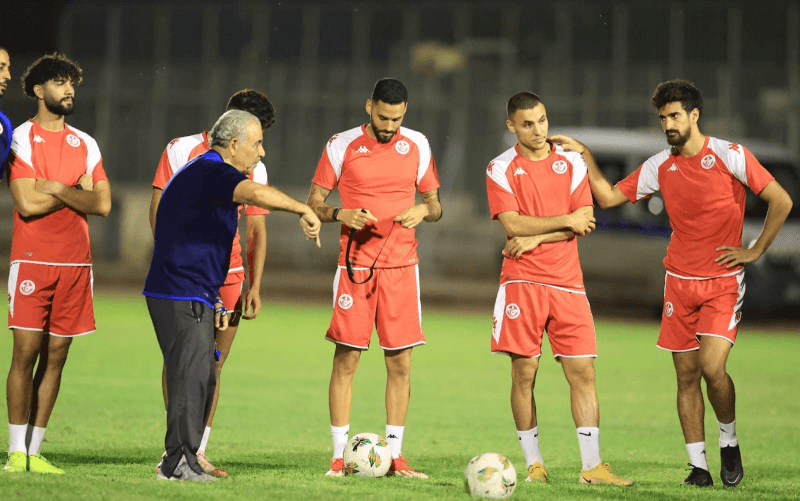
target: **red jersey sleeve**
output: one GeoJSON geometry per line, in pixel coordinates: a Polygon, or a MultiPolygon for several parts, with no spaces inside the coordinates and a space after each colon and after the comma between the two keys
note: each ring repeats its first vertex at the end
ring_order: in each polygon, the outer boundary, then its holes
{"type": "Polygon", "coordinates": [[[322,155],[315,172],[312,182],[320,186],[325,189],[332,191],[338,185],[338,177],[330,160],[329,155],[329,148],[326,148],[322,155]]]}
{"type": "Polygon", "coordinates": [[[578,154],[568,153],[567,157],[572,165],[572,178],[570,187],[571,191],[570,200],[570,210],[574,211],[582,207],[593,206],[593,202],[590,187],[588,181],[588,168],[582,156],[578,154]]]}
{"type": "Polygon", "coordinates": [[[758,195],[770,182],[774,180],[774,176],[764,168],[751,152],[745,147],[743,147],[745,159],[746,171],[746,184],[752,191],[758,195]]]}
{"type": "Polygon", "coordinates": [[[420,193],[425,193],[431,191],[440,187],[440,184],[434,158],[431,156],[428,164],[422,173],[418,182],[418,189],[420,193]]]}
{"type": "Polygon", "coordinates": [[[92,175],[93,183],[97,183],[101,181],[109,181],[103,167],[102,159],[97,162],[97,163],[92,170],[92,175]]]}
{"type": "Polygon", "coordinates": [[[172,175],[172,170],[171,168],[167,149],[165,148],[159,161],[154,179],[152,185],[155,188],[163,190],[172,175]]]}
{"type": "Polygon", "coordinates": [[[490,211],[493,219],[497,219],[497,215],[503,212],[520,212],[519,202],[511,187],[509,182],[505,174],[507,169],[493,162],[487,170],[487,192],[490,211]]]}

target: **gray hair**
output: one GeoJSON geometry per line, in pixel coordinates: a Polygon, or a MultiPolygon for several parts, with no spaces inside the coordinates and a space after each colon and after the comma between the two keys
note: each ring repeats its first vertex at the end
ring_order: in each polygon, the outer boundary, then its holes
{"type": "Polygon", "coordinates": [[[209,134],[209,143],[210,147],[219,146],[226,149],[233,138],[238,138],[241,142],[246,135],[247,129],[250,123],[255,123],[260,129],[260,122],[258,118],[247,112],[239,110],[231,110],[226,112],[216,121],[209,134]]]}

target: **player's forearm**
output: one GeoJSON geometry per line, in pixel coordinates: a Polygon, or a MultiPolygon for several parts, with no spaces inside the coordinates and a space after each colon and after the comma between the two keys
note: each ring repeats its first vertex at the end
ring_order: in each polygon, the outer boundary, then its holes
{"type": "MultiPolygon", "coordinates": [[[[267,234],[265,225],[257,223],[251,224],[251,216],[248,216],[247,237],[247,255],[249,274],[250,290],[260,290],[267,248],[267,234]]],[[[264,216],[257,216],[263,219],[264,216]]]]}
{"type": "Polygon", "coordinates": [[[506,233],[509,237],[542,235],[565,229],[569,226],[569,220],[567,215],[562,216],[546,217],[528,216],[516,214],[514,216],[500,219],[502,225],[506,233]]]}
{"type": "Polygon", "coordinates": [[[312,210],[320,220],[322,222],[335,222],[338,220],[333,218],[333,212],[335,208],[325,203],[326,198],[330,195],[331,191],[324,188],[316,184],[312,183],[308,198],[306,203],[312,210]]]}
{"type": "Polygon", "coordinates": [[[546,233],[539,236],[540,244],[547,243],[562,241],[567,240],[575,236],[574,232],[567,230],[561,230],[553,232],[546,233]]]}
{"type": "Polygon", "coordinates": [[[107,182],[104,181],[97,184],[92,191],[80,190],[76,188],[53,182],[46,185],[37,186],[37,190],[42,189],[45,193],[53,195],[66,205],[74,210],[82,212],[88,215],[94,215],[105,217],[109,214],[112,205],[111,198],[110,189],[107,182]]]}
{"type": "Polygon", "coordinates": [[[627,197],[615,186],[608,180],[599,168],[592,154],[590,149],[586,148],[582,154],[588,169],[588,176],[591,191],[601,208],[608,208],[618,206],[628,201],[627,197]]]}
{"type": "Polygon", "coordinates": [[[762,230],[752,248],[758,251],[761,256],[772,243],[777,236],[790,212],[793,205],[791,198],[787,195],[778,197],[770,203],[762,230]]]}
{"type": "Polygon", "coordinates": [[[422,219],[427,222],[435,222],[441,219],[442,215],[442,207],[439,198],[438,189],[421,194],[428,213],[429,214],[422,219]]]}
{"type": "Polygon", "coordinates": [[[23,217],[43,216],[64,208],[66,205],[54,196],[36,192],[19,200],[14,196],[14,205],[17,212],[23,217]]]}

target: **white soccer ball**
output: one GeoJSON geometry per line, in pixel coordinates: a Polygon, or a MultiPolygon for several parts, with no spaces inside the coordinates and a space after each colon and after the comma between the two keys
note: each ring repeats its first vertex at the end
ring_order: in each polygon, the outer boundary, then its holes
{"type": "Polygon", "coordinates": [[[382,437],[373,433],[359,433],[351,438],[345,448],[343,456],[346,474],[359,476],[378,477],[386,475],[392,462],[392,452],[386,440],[382,437]]]}
{"type": "Polygon", "coordinates": [[[504,499],[509,497],[513,494],[517,480],[515,469],[509,460],[497,453],[484,453],[473,458],[467,466],[465,473],[465,487],[472,496],[496,499],[504,499]]]}

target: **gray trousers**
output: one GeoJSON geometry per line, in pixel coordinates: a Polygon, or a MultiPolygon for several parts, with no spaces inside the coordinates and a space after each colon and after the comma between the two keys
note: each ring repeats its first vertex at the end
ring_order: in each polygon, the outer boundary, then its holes
{"type": "Polygon", "coordinates": [[[215,347],[213,317],[213,310],[201,301],[180,301],[163,299],[146,296],[147,305],[165,363],[168,401],[165,446],[167,454],[162,463],[161,472],[169,478],[184,455],[190,468],[199,474],[204,472],[198,463],[196,455],[212,405],[216,384],[214,351],[215,347]]]}

